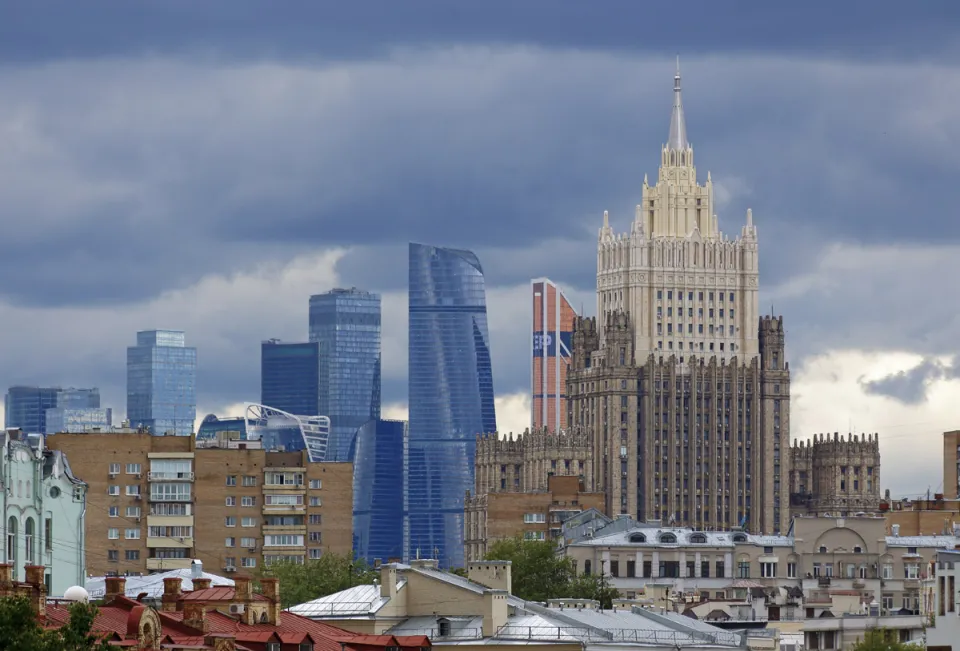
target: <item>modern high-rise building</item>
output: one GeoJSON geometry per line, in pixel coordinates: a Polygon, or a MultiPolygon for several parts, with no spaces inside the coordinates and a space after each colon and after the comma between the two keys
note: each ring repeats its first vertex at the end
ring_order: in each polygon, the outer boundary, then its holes
{"type": "Polygon", "coordinates": [[[477,435],[497,431],[483,269],[476,255],[469,251],[411,243],[409,247],[409,316],[408,383],[409,425],[407,465],[407,504],[405,556],[435,557],[445,567],[463,567],[464,496],[474,486],[474,459],[477,435]]]}
{"type": "Polygon", "coordinates": [[[319,352],[320,346],[317,342],[283,343],[275,339],[262,342],[261,349],[261,404],[290,413],[305,416],[316,416],[321,414],[319,403],[320,359],[319,352]]]}
{"type": "Polygon", "coordinates": [[[404,458],[407,425],[405,421],[384,420],[378,419],[369,421],[359,429],[352,454],[354,471],[353,485],[354,509],[353,513],[354,553],[372,564],[378,559],[384,563],[403,558],[403,512],[405,491],[402,473],[397,473],[398,461],[404,458]]]}
{"type": "Polygon", "coordinates": [[[46,410],[44,434],[50,434],[60,432],[69,432],[80,433],[95,430],[106,430],[112,427],[112,409],[100,407],[100,394],[98,388],[86,389],[69,388],[58,392],[56,407],[46,410]]]}
{"type": "Polygon", "coordinates": [[[143,426],[155,435],[163,435],[168,432],[181,436],[188,436],[193,432],[196,415],[196,389],[197,349],[185,346],[185,335],[183,331],[165,330],[152,330],[137,332],[137,345],[127,348],[127,418],[133,427],[143,426]]]}
{"type": "Polygon", "coordinates": [[[532,369],[532,429],[546,429],[550,431],[567,428],[566,390],[566,378],[571,352],[573,323],[577,314],[558,286],[546,277],[532,280],[533,308],[532,369]]]}
{"type": "Polygon", "coordinates": [[[328,416],[332,424],[328,452],[330,461],[347,461],[350,448],[358,429],[370,420],[380,417],[381,361],[381,297],[377,294],[352,288],[348,289],[335,289],[327,293],[311,296],[309,306],[309,341],[319,343],[319,414],[328,416]]]}
{"type": "Polygon", "coordinates": [[[57,406],[57,397],[61,391],[60,387],[13,386],[9,388],[5,398],[5,428],[20,428],[23,432],[41,434],[46,432],[46,411],[57,406]]]}
{"type": "Polygon", "coordinates": [[[597,319],[577,319],[574,329],[572,362],[567,384],[570,426],[584,429],[594,440],[597,489],[606,494],[608,515],[624,514],[705,529],[726,529],[742,525],[754,532],[783,532],[789,527],[789,410],[790,380],[782,319],[758,316],[758,240],[750,209],[739,237],[731,239],[719,230],[709,172],[704,186],[698,183],[693,149],[687,138],[679,70],[674,79],[674,97],[668,142],[662,146],[658,180],[652,187],[644,178],[642,197],[628,233],[615,235],[605,212],[598,242],[597,319]]]}

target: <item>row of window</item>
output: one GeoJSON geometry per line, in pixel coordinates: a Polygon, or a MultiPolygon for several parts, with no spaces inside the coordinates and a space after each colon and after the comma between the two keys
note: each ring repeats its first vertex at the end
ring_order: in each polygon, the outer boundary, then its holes
{"type": "MultiPolygon", "coordinates": [[[[252,507],[256,506],[256,497],[252,496],[242,496],[240,503],[242,507],[252,507]]],[[[225,506],[229,507],[233,507],[237,506],[237,501],[235,496],[227,496],[225,499],[225,506]]]]}
{"type": "MultiPolygon", "coordinates": [[[[278,473],[272,472],[266,474],[264,480],[264,485],[269,486],[300,486],[304,484],[304,475],[301,473],[278,473]]],[[[245,487],[257,486],[257,476],[245,475],[241,477],[241,485],[245,487]]],[[[318,479],[311,479],[308,484],[309,488],[315,490],[322,489],[322,480],[318,479]]],[[[225,481],[227,486],[237,486],[238,475],[227,475],[225,481]]]]}
{"type": "MultiPolygon", "coordinates": [[[[125,470],[126,474],[135,475],[142,473],[142,467],[140,463],[127,463],[125,466],[125,470]]],[[[121,474],[121,463],[109,463],[109,473],[115,475],[121,474]]]]}
{"type": "MultiPolygon", "coordinates": [[[[141,532],[139,528],[126,528],[124,532],[124,538],[130,540],[136,540],[141,538],[141,532]]],[[[116,540],[120,538],[120,529],[112,527],[107,529],[108,539],[112,540],[116,540]]]]}
{"type": "MultiPolygon", "coordinates": [[[[251,517],[244,517],[240,519],[242,527],[256,527],[258,522],[257,518],[251,517]]],[[[234,516],[226,516],[225,519],[225,527],[237,527],[237,518],[234,516]]]]}
{"type": "MultiPolygon", "coordinates": [[[[676,299],[681,302],[684,298],[684,294],[682,290],[676,290],[676,299]]],[[[719,291],[716,292],[719,302],[724,302],[725,296],[725,292],[719,291]]],[[[666,290],[667,300],[673,300],[674,296],[674,290],[666,290]]],[[[663,300],[664,289],[657,289],[657,300],[663,300]]],[[[694,301],[694,291],[687,291],[687,301],[694,301]]],[[[700,290],[697,294],[697,300],[701,302],[704,300],[704,292],[700,290]]],[[[735,292],[729,292],[729,303],[733,304],[735,301],[735,292]]],[[[708,301],[713,301],[715,294],[713,291],[708,291],[707,295],[708,301]]]]}

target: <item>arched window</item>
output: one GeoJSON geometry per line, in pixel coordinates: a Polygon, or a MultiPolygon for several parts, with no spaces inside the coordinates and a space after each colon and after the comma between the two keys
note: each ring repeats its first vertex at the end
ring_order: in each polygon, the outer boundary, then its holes
{"type": "Polygon", "coordinates": [[[7,563],[12,563],[15,569],[18,567],[17,556],[17,546],[18,522],[15,516],[11,516],[8,521],[7,532],[7,546],[6,559],[7,563]]]}
{"type": "Polygon", "coordinates": [[[676,535],[670,532],[661,534],[660,539],[659,539],[661,543],[676,543],[677,541],[676,535]]]}
{"type": "Polygon", "coordinates": [[[862,553],[862,547],[858,546],[855,546],[853,551],[858,554],[862,553]]]}
{"type": "Polygon", "coordinates": [[[820,546],[819,549],[819,553],[823,553],[821,554],[827,553],[827,547],[825,546],[820,546]]]}
{"type": "Polygon", "coordinates": [[[28,564],[34,564],[34,556],[33,552],[34,548],[34,522],[33,518],[27,517],[25,524],[25,562],[28,564]]]}
{"type": "Polygon", "coordinates": [[[641,533],[634,533],[629,535],[629,542],[634,543],[646,543],[646,536],[641,533]]]}
{"type": "Polygon", "coordinates": [[[738,533],[733,535],[733,541],[736,543],[743,543],[747,542],[747,536],[742,533],[738,533]]]}
{"type": "Polygon", "coordinates": [[[690,543],[695,544],[705,544],[707,541],[706,535],[702,533],[695,533],[690,535],[690,543]]]}
{"type": "Polygon", "coordinates": [[[591,560],[585,560],[584,565],[584,575],[589,576],[591,575],[592,565],[591,560]]]}
{"type": "Polygon", "coordinates": [[[437,620],[438,628],[438,637],[448,637],[451,633],[451,624],[449,620],[445,618],[441,618],[437,620]]]}

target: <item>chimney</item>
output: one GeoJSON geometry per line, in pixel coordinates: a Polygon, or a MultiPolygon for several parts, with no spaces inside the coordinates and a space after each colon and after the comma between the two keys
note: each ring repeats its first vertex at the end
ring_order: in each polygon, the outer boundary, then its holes
{"type": "Polygon", "coordinates": [[[380,578],[381,582],[380,589],[380,596],[383,598],[395,599],[397,595],[397,569],[396,564],[382,564],[380,570],[380,578]]]}
{"type": "Polygon", "coordinates": [[[280,605],[279,580],[274,577],[269,577],[260,579],[262,591],[262,595],[270,600],[271,602],[268,608],[268,619],[270,624],[275,625],[279,625],[280,615],[280,605]]]}
{"type": "Polygon", "coordinates": [[[503,590],[491,590],[484,591],[483,596],[483,605],[482,634],[484,638],[489,638],[496,634],[499,629],[507,623],[508,611],[507,592],[503,590]]]}
{"type": "Polygon", "coordinates": [[[209,633],[209,624],[207,620],[204,604],[192,602],[185,602],[183,612],[183,623],[188,626],[202,632],[204,634],[209,633]]]}
{"type": "Polygon", "coordinates": [[[104,604],[108,605],[113,601],[115,597],[125,595],[125,585],[126,581],[124,577],[106,577],[105,582],[104,604]]]}
{"type": "Polygon", "coordinates": [[[252,600],[251,587],[250,585],[251,581],[250,576],[242,575],[234,578],[235,596],[234,602],[239,603],[247,603],[252,600]]]}
{"type": "Polygon", "coordinates": [[[196,591],[197,590],[203,590],[207,589],[211,587],[211,579],[207,578],[196,578],[192,580],[192,589],[196,591]]]}
{"type": "Polygon", "coordinates": [[[181,596],[181,591],[182,579],[178,577],[167,577],[163,578],[164,590],[161,600],[161,610],[164,612],[173,612],[177,610],[177,603],[181,596]]]}
{"type": "Polygon", "coordinates": [[[13,573],[12,570],[12,564],[4,563],[0,565],[0,590],[2,595],[7,595],[12,588],[13,579],[12,578],[13,573]]]}
{"type": "Polygon", "coordinates": [[[42,620],[45,618],[46,590],[45,575],[45,566],[41,565],[25,565],[25,582],[29,588],[29,596],[33,609],[42,620]]]}
{"type": "Polygon", "coordinates": [[[202,578],[203,572],[203,566],[201,561],[197,559],[191,560],[191,579],[202,578]]]}
{"type": "Polygon", "coordinates": [[[468,579],[489,588],[499,590],[503,590],[510,593],[512,589],[511,561],[475,561],[468,564],[468,579]]]}

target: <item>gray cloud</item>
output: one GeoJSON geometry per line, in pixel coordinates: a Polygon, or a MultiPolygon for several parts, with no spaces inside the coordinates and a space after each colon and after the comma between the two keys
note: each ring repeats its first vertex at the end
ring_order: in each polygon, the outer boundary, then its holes
{"type": "Polygon", "coordinates": [[[861,380],[861,385],[866,393],[890,397],[908,405],[916,405],[924,402],[927,396],[927,392],[932,382],[942,379],[948,375],[948,369],[939,360],[928,358],[911,369],[898,372],[876,380],[861,380]]]}

